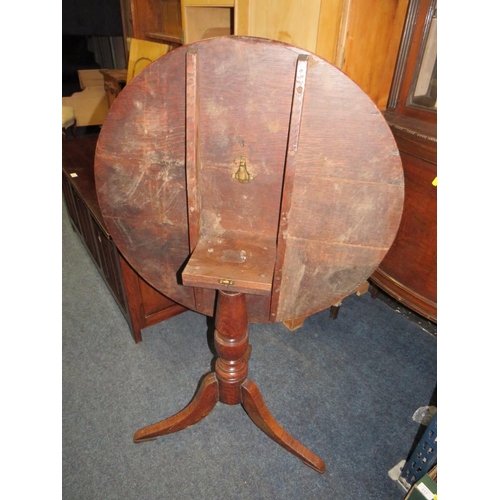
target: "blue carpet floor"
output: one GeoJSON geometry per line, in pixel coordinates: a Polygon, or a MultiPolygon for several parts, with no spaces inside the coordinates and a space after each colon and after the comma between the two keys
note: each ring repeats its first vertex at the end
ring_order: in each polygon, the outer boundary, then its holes
{"type": "Polygon", "coordinates": [[[206,317],[190,311],[143,330],[143,343],[134,344],[126,322],[70,223],[63,207],[62,235],[63,247],[63,339],[62,366],[63,498],[68,500],[233,499],[283,499],[402,500],[406,492],[388,476],[389,469],[409,455],[420,425],[411,419],[416,409],[429,404],[436,386],[436,338],[369,294],[346,298],[335,322],[326,310],[308,318],[302,328],[292,332],[281,324],[250,324],[250,341],[253,347],[249,376],[257,383],[271,413],[284,428],[326,462],[326,472],[321,476],[271,440],[253,424],[241,407],[219,404],[204,420],[186,430],[145,443],[133,444],[134,431],[178,412],[190,401],[201,377],[211,369],[212,357],[206,317]]]}

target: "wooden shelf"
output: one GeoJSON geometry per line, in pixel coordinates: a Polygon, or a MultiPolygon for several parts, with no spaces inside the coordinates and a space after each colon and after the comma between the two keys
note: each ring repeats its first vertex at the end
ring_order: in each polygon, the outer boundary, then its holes
{"type": "Polygon", "coordinates": [[[177,36],[160,33],[145,33],[145,35],[148,39],[155,40],[156,40],[169,43],[174,44],[182,45],[183,42],[181,38],[177,36]]]}
{"type": "Polygon", "coordinates": [[[213,2],[204,2],[199,0],[181,1],[184,41],[185,44],[193,43],[202,39],[209,38],[216,36],[235,34],[234,27],[234,2],[227,2],[223,1],[213,2]]]}
{"type": "Polygon", "coordinates": [[[182,280],[184,285],[214,289],[221,289],[221,283],[226,291],[249,293],[257,295],[267,295],[271,294],[276,248],[274,242],[261,242],[257,240],[216,238],[208,238],[200,240],[182,273],[182,280]]]}
{"type": "Polygon", "coordinates": [[[161,42],[168,45],[176,46],[183,45],[182,35],[181,4],[180,0],[130,0],[130,11],[127,11],[127,15],[131,18],[131,22],[133,27],[133,38],[145,40],[161,42]]]}
{"type": "Polygon", "coordinates": [[[190,7],[235,7],[235,0],[184,0],[184,5],[190,7]]]}

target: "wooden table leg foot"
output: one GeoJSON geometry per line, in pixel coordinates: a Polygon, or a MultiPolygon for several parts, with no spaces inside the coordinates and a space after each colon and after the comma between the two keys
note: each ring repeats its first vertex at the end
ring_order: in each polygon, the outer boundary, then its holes
{"type": "Polygon", "coordinates": [[[249,379],[246,379],[241,386],[242,401],[242,405],[251,419],[265,434],[276,442],[285,449],[299,458],[308,466],[320,473],[325,472],[325,464],[322,460],[283,429],[276,421],[267,408],[264,402],[260,391],[255,383],[249,379]]]}
{"type": "Polygon", "coordinates": [[[153,440],[160,436],[180,431],[200,421],[210,413],[219,400],[218,389],[218,384],[215,373],[210,373],[203,378],[199,387],[192,401],[180,412],[164,420],[148,426],[137,431],[134,436],[134,442],[137,443],[153,440]]]}
{"type": "Polygon", "coordinates": [[[297,330],[298,329],[302,327],[304,323],[307,318],[307,316],[302,317],[289,320],[283,321],[283,324],[291,331],[297,330]]]}

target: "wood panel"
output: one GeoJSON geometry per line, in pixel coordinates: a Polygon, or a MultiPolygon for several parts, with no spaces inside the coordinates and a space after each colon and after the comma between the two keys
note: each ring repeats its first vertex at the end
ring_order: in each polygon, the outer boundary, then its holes
{"type": "Polygon", "coordinates": [[[233,14],[234,10],[232,7],[218,6],[186,6],[183,8],[184,15],[183,19],[184,43],[188,44],[211,36],[207,31],[216,28],[220,28],[224,29],[224,34],[228,35],[231,34],[231,28],[233,25],[233,14]]]}
{"type": "Polygon", "coordinates": [[[183,284],[190,286],[218,289],[222,288],[227,291],[240,292],[259,295],[268,295],[271,291],[276,253],[274,244],[264,245],[256,237],[252,240],[213,238],[205,236],[198,244],[182,273],[183,284]]]}
{"type": "Polygon", "coordinates": [[[146,40],[159,41],[175,46],[179,46],[182,42],[182,28],[180,0],[131,0],[131,13],[133,28],[134,38],[146,40]]]}
{"type": "Polygon", "coordinates": [[[355,290],[376,268],[393,242],[400,220],[403,201],[403,184],[401,162],[396,144],[387,124],[373,103],[346,76],[321,61],[316,64],[311,64],[307,74],[299,144],[295,157],[296,169],[291,207],[288,215],[287,246],[277,319],[281,321],[310,314],[313,293],[316,310],[327,308],[355,290]],[[328,97],[328,105],[321,99],[319,95],[328,97]],[[331,122],[331,127],[324,127],[327,122],[331,122]]]}
{"type": "Polygon", "coordinates": [[[114,103],[113,109],[100,133],[96,152],[95,173],[101,210],[115,242],[120,250],[129,248],[124,255],[132,267],[141,271],[142,277],[153,286],[183,305],[193,308],[195,300],[192,289],[182,286],[176,273],[164,273],[165,269],[181,269],[189,255],[189,238],[186,232],[187,224],[185,161],[185,49],[170,52],[150,65],[127,85],[114,103]],[[129,247],[131,235],[143,241],[136,246],[129,247]],[[158,267],[158,258],[164,259],[163,266],[158,267]],[[104,171],[102,165],[108,166],[103,177],[104,171]],[[157,71],[158,65],[162,67],[162,71],[157,71]],[[150,222],[144,227],[145,219],[150,222]]]}
{"type": "Polygon", "coordinates": [[[437,161],[435,135],[435,126],[420,122],[419,127],[415,126],[415,120],[387,114],[388,119],[399,124],[393,128],[403,163],[405,178],[405,201],[401,224],[393,245],[372,278],[377,285],[415,311],[433,321],[437,320],[437,189],[432,183],[437,175],[437,161]]]}
{"type": "Polygon", "coordinates": [[[338,42],[344,49],[338,52],[336,65],[365,91],[380,109],[386,109],[397,58],[399,46],[403,30],[409,0],[394,0],[374,3],[370,0],[350,0],[347,21],[347,28],[344,34],[345,39],[338,42]]]}
{"type": "Polygon", "coordinates": [[[253,0],[236,0],[234,8],[234,34],[241,36],[250,35],[250,6],[253,0]]]}
{"type": "Polygon", "coordinates": [[[127,314],[127,307],[125,295],[122,283],[119,262],[118,253],[115,246],[109,236],[100,227],[96,222],[94,226],[95,237],[99,258],[97,263],[100,270],[113,295],[123,311],[127,314]]]}
{"type": "Polygon", "coordinates": [[[318,55],[333,64],[335,64],[338,48],[338,43],[341,38],[341,24],[344,6],[348,0],[322,0],[320,9],[315,52],[318,55]]]}
{"type": "Polygon", "coordinates": [[[414,76],[417,70],[419,59],[427,31],[432,26],[436,0],[410,0],[403,36],[387,110],[384,114],[391,127],[401,153],[405,175],[405,201],[402,221],[393,246],[372,277],[372,282],[411,309],[432,321],[437,322],[437,189],[433,182],[437,175],[437,111],[435,107],[414,106],[408,104],[414,76]]]}
{"type": "MultiPolygon", "coordinates": [[[[210,312],[213,307],[213,294],[197,294],[191,286],[181,285],[184,274],[192,286],[216,286],[218,278],[226,278],[211,271],[239,264],[244,272],[246,260],[238,257],[255,243],[261,249],[269,244],[275,245],[281,211],[289,211],[289,224],[282,229],[286,250],[273,274],[283,276],[282,284],[272,283],[278,308],[270,310],[268,297],[249,304],[250,321],[259,321],[271,312],[270,321],[281,321],[311,314],[336,303],[359,286],[379,264],[395,236],[403,205],[403,178],[399,153],[388,125],[371,100],[353,82],[327,62],[296,47],[257,38],[218,37],[175,50],[149,66],[121,92],[101,132],[96,156],[96,181],[103,217],[120,250],[149,283],[188,308],[210,312]],[[186,202],[192,198],[186,179],[186,158],[194,171],[187,174],[199,200],[199,239],[193,253],[189,241],[189,212],[198,210],[186,202]],[[307,62],[307,76],[303,82],[298,76],[300,59],[307,62]],[[285,169],[296,169],[293,187],[284,179],[285,169]],[[245,158],[246,178],[235,176],[245,158]],[[297,94],[303,98],[303,109],[294,107],[297,94]],[[218,244],[220,238],[220,252],[208,243],[218,244]],[[239,245],[225,247],[228,240],[239,245]]],[[[268,281],[262,289],[259,279],[246,280],[245,291],[269,292],[268,281]]]]}
{"type": "Polygon", "coordinates": [[[375,4],[368,0],[315,0],[308,2],[290,2],[286,0],[251,0],[247,10],[242,7],[239,12],[248,12],[248,35],[260,36],[292,44],[312,52],[334,64],[358,84],[371,98],[381,110],[386,108],[409,0],[385,0],[375,4]]]}
{"type": "Polygon", "coordinates": [[[178,304],[159,292],[144,281],[130,265],[126,261],[120,254],[116,262],[120,266],[121,278],[121,283],[123,287],[128,313],[127,318],[134,336],[137,342],[142,340],[142,329],[168,319],[187,310],[186,308],[178,304]]]}
{"type": "Polygon", "coordinates": [[[310,0],[306,2],[291,2],[287,0],[251,0],[249,26],[249,32],[252,36],[263,37],[288,43],[312,52],[316,49],[319,16],[321,7],[321,0],[310,0]]]}
{"type": "Polygon", "coordinates": [[[201,234],[215,238],[256,239],[275,245],[279,216],[280,196],[283,179],[284,157],[287,145],[288,131],[297,54],[290,50],[278,55],[283,47],[266,44],[239,43],[232,47],[228,38],[219,44],[207,44],[199,61],[200,111],[199,135],[201,168],[199,188],[201,203],[201,234]],[[238,171],[241,158],[245,158],[247,172],[254,177],[247,182],[240,182],[232,177],[238,171]],[[270,103],[274,103],[272,113],[268,113],[270,103]],[[227,51],[220,50],[224,45],[228,47],[227,51]],[[232,209],[228,211],[229,199],[232,209]],[[232,84],[227,85],[228,76],[232,84]]]}

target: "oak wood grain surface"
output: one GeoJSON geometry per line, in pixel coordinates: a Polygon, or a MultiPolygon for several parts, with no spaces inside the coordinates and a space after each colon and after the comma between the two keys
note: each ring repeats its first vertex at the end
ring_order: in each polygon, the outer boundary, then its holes
{"type": "MultiPolygon", "coordinates": [[[[126,86],[114,103],[100,132],[95,161],[95,174],[98,197],[105,224],[123,255],[145,280],[181,305],[212,316],[216,292],[182,283],[182,273],[196,245],[190,245],[190,222],[197,219],[196,242],[214,240],[250,241],[262,247],[270,245],[277,260],[262,260],[258,275],[273,271],[274,278],[267,295],[246,295],[250,322],[281,321],[309,315],[340,302],[372,274],[391,246],[400,222],[404,193],[404,182],[399,153],[390,129],[376,106],[357,85],[325,60],[296,47],[259,38],[243,37],[218,37],[179,48],[158,59],[126,86]],[[196,207],[189,203],[186,162],[190,157],[195,174],[196,207]],[[244,183],[233,177],[243,157],[250,179],[244,183]],[[287,169],[293,169],[293,184],[283,189],[287,169]],[[294,104],[301,97],[299,118],[294,118],[294,104]],[[196,69],[185,78],[195,53],[196,69]]],[[[245,247],[232,249],[241,255],[251,253],[245,247]]],[[[221,275],[213,279],[234,278],[221,275]]]]}

